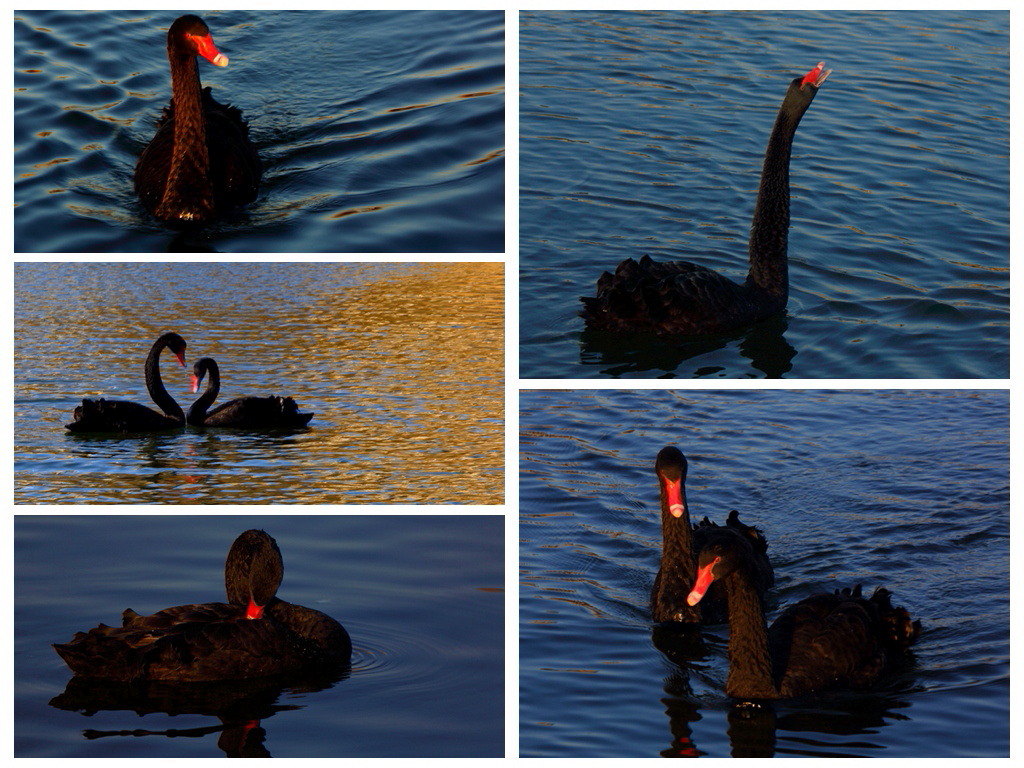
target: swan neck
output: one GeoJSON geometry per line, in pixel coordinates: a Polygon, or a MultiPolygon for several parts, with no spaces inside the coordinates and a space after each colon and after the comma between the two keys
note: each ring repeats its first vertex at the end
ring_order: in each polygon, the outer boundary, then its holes
{"type": "Polygon", "coordinates": [[[219,368],[215,365],[211,365],[207,370],[207,384],[202,395],[190,407],[187,417],[188,424],[198,426],[204,422],[207,410],[216,399],[219,394],[220,386],[219,368]]]}
{"type": "Polygon", "coordinates": [[[251,534],[262,532],[249,531],[243,534],[232,544],[225,562],[225,590],[229,602],[235,605],[248,607],[254,605],[263,608],[270,608],[276,599],[276,592],[283,578],[283,563],[277,543],[267,537],[255,537],[251,534]]]}
{"type": "Polygon", "coordinates": [[[686,503],[685,484],[680,484],[679,491],[683,512],[678,518],[672,514],[664,479],[661,479],[661,510],[662,544],[658,576],[652,598],[651,608],[653,618],[656,622],[669,621],[699,621],[699,611],[685,604],[685,596],[692,587],[694,575],[693,534],[686,503]]]}
{"type": "Polygon", "coordinates": [[[172,48],[167,51],[171,68],[173,128],[173,146],[164,194],[155,212],[167,218],[202,218],[212,212],[212,190],[209,179],[209,155],[206,134],[205,116],[202,101],[202,89],[195,54],[176,51],[172,48]]]}
{"type": "Polygon", "coordinates": [[[810,102],[793,104],[792,88],[779,110],[766,150],[758,194],[750,232],[748,286],[756,287],[785,304],[788,294],[788,231],[790,223],[790,195],[789,176],[792,142],[800,120],[810,102]]]}
{"type": "Polygon", "coordinates": [[[160,373],[159,366],[160,355],[167,344],[161,340],[152,347],[145,363],[145,378],[148,391],[153,402],[158,405],[166,416],[184,422],[185,415],[181,407],[166,390],[160,373]]]}
{"type": "Polygon", "coordinates": [[[766,623],[760,600],[749,575],[742,567],[723,579],[728,609],[729,633],[728,653],[729,671],[726,686],[726,693],[733,697],[749,699],[773,699],[779,697],[773,678],[766,623]]]}

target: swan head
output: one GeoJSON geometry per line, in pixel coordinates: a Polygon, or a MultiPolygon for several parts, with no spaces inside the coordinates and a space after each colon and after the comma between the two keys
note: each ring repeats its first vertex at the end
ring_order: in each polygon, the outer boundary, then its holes
{"type": "Polygon", "coordinates": [[[789,86],[780,111],[780,115],[784,113],[789,115],[793,121],[793,131],[798,122],[813,100],[819,89],[831,73],[832,69],[825,69],[825,62],[820,62],[805,75],[793,79],[789,86]]]}
{"type": "Polygon", "coordinates": [[[219,367],[214,359],[207,357],[197,359],[193,366],[193,372],[190,376],[192,393],[196,393],[204,377],[209,373],[212,380],[216,379],[219,383],[219,367]]]}
{"type": "Polygon", "coordinates": [[[831,73],[832,69],[825,69],[825,62],[820,62],[804,75],[792,80],[788,89],[784,104],[788,104],[802,114],[810,104],[819,89],[824,83],[831,73]]]}
{"type": "Polygon", "coordinates": [[[184,354],[186,349],[186,342],[180,335],[174,332],[168,332],[161,335],[153,346],[157,354],[165,347],[171,350],[180,365],[184,368],[185,364],[184,354]]]}
{"type": "Polygon", "coordinates": [[[820,87],[832,72],[832,69],[824,70],[825,62],[821,61],[814,68],[801,78],[799,78],[800,82],[800,88],[802,89],[811,84],[816,89],[820,87]]]}
{"type": "Polygon", "coordinates": [[[168,33],[168,52],[177,51],[200,56],[216,66],[225,68],[229,62],[228,58],[217,49],[209,29],[203,20],[198,16],[189,14],[179,17],[171,26],[168,33]]]}
{"type": "Polygon", "coordinates": [[[754,550],[750,540],[741,533],[727,527],[715,527],[707,530],[705,542],[698,553],[696,578],[687,599],[687,604],[693,606],[701,601],[713,581],[724,579],[736,571],[743,571],[749,574],[753,566],[754,550]]]}
{"type": "Polygon", "coordinates": [[[239,535],[230,548],[225,565],[225,583],[228,600],[231,604],[245,608],[245,617],[249,619],[262,618],[264,609],[275,597],[283,576],[283,562],[276,541],[264,531],[253,529],[239,535]]]}

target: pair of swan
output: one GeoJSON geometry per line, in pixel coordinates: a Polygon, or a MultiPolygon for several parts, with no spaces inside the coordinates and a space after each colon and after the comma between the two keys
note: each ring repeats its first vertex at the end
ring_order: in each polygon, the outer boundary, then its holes
{"type": "Polygon", "coordinates": [[[786,608],[769,628],[765,618],[765,596],[775,580],[767,552],[767,541],[759,529],[742,524],[734,510],[723,527],[706,519],[694,527],[690,521],[685,489],[688,462],[682,452],[670,445],[659,452],[654,466],[660,485],[663,546],[659,571],[651,595],[651,616],[656,623],[687,624],[729,622],[727,695],[743,699],[781,699],[837,687],[862,688],[870,686],[902,661],[921,628],[903,607],[893,607],[889,591],[879,587],[869,599],[862,596],[860,586],[812,596],[786,608]]]}
{"type": "Polygon", "coordinates": [[[323,670],[345,664],[351,656],[351,643],[348,633],[336,620],[317,610],[289,603],[275,597],[283,576],[283,561],[276,541],[263,530],[249,530],[238,536],[230,548],[225,565],[225,585],[228,602],[183,605],[165,609],[145,617],[129,609],[124,611],[120,628],[102,624],[86,632],[77,632],[69,643],[52,646],[77,676],[127,681],[146,680],[190,682],[254,678],[323,670]]]}
{"type": "Polygon", "coordinates": [[[209,427],[227,427],[257,429],[272,428],[296,428],[305,426],[312,417],[313,413],[301,413],[292,397],[245,397],[235,399],[207,412],[220,392],[220,372],[216,361],[205,356],[193,365],[192,391],[197,392],[202,379],[208,376],[206,389],[185,414],[181,407],[165,389],[159,370],[159,360],[164,349],[170,349],[181,366],[185,366],[186,341],[178,333],[168,332],[160,336],[152,346],[145,363],[145,379],[150,396],[162,412],[134,402],[102,399],[85,399],[74,411],[74,421],[65,427],[72,432],[109,432],[132,433],[176,429],[186,425],[209,427]]]}

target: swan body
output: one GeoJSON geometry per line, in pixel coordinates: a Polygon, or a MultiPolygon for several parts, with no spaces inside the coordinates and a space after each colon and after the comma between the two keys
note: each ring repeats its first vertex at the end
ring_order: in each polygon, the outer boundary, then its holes
{"type": "Polygon", "coordinates": [[[263,531],[252,530],[242,533],[231,546],[225,566],[225,581],[228,603],[184,604],[143,617],[130,609],[124,611],[120,628],[101,625],[86,632],[77,632],[70,642],[52,646],[78,676],[117,680],[161,680],[185,682],[253,678],[310,671],[347,662],[351,653],[351,642],[345,629],[335,620],[320,611],[285,602],[275,596],[283,575],[283,563],[275,540],[263,531]]]}
{"type": "Polygon", "coordinates": [[[163,384],[159,369],[160,353],[166,348],[170,348],[180,365],[185,366],[184,353],[187,344],[179,334],[169,332],[160,336],[152,346],[145,363],[145,375],[148,391],[154,402],[161,407],[162,412],[134,402],[102,399],[85,399],[73,412],[74,421],[65,427],[72,432],[109,432],[128,433],[167,430],[182,427],[185,423],[185,415],[178,403],[167,392],[163,384]]]}
{"type": "Polygon", "coordinates": [[[597,282],[596,297],[581,297],[584,307],[580,313],[589,329],[619,332],[647,332],[669,335],[725,334],[781,312],[788,302],[788,275],[787,252],[790,201],[789,170],[792,141],[800,121],[820,87],[831,72],[821,63],[801,78],[793,79],[778,113],[767,149],[749,238],[749,270],[746,280],[740,284],[710,269],[687,261],[657,262],[646,255],[638,261],[631,258],[620,263],[614,273],[605,272],[597,282]]]}
{"type": "Polygon", "coordinates": [[[735,538],[711,538],[699,553],[697,579],[688,600],[692,606],[699,603],[711,582],[720,580],[726,595],[730,631],[728,651],[729,663],[726,694],[741,699],[777,699],[799,696],[837,687],[865,688],[874,684],[905,657],[908,649],[920,632],[920,621],[913,621],[905,608],[892,606],[890,591],[879,587],[870,598],[863,597],[859,586],[813,596],[788,607],[768,629],[762,607],[753,587],[750,554],[735,538]]]}
{"type": "Polygon", "coordinates": [[[188,425],[208,427],[228,427],[254,429],[295,428],[304,427],[312,419],[313,413],[300,413],[294,398],[277,396],[261,397],[250,396],[235,399],[221,405],[212,411],[206,411],[219,394],[220,386],[219,365],[211,358],[201,358],[193,365],[192,390],[196,392],[203,378],[209,374],[206,390],[191,406],[186,417],[188,425]]]}
{"type": "Polygon", "coordinates": [[[713,537],[732,537],[744,542],[749,549],[752,559],[757,593],[763,602],[767,592],[774,584],[774,574],[767,552],[767,541],[760,529],[740,523],[737,510],[730,511],[725,526],[718,526],[706,517],[696,525],[691,525],[686,497],[685,485],[688,463],[684,454],[672,445],[659,451],[655,464],[660,489],[663,544],[660,565],[651,594],[651,614],[654,622],[693,623],[711,624],[724,622],[727,617],[725,594],[718,584],[711,584],[708,593],[698,606],[686,602],[695,581],[697,552],[713,537]]]}
{"type": "Polygon", "coordinates": [[[156,133],[140,157],[135,170],[135,189],[144,207],[158,219],[179,223],[204,222],[255,199],[262,169],[258,155],[248,136],[248,126],[237,108],[219,103],[211,96],[210,89],[201,87],[196,56],[200,56],[217,66],[227,66],[229,60],[217,50],[207,25],[197,16],[188,15],[178,18],[168,31],[167,49],[172,81],[172,100],[157,124],[156,133]]]}

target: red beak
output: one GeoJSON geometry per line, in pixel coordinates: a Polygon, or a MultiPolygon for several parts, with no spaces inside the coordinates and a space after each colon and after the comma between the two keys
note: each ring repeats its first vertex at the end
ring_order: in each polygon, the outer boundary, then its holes
{"type": "Polygon", "coordinates": [[[812,84],[816,87],[820,87],[828,77],[832,70],[823,71],[826,62],[819,62],[815,67],[804,76],[800,84],[801,89],[807,84],[812,84]]]}
{"type": "Polygon", "coordinates": [[[670,513],[677,518],[682,517],[687,511],[687,509],[682,485],[680,481],[673,481],[666,479],[662,480],[670,513]]]}
{"type": "Polygon", "coordinates": [[[721,557],[715,557],[712,561],[703,567],[698,569],[697,578],[693,587],[687,598],[687,604],[694,607],[704,596],[714,578],[712,571],[715,565],[720,561],[721,557]]]}
{"type": "Polygon", "coordinates": [[[194,42],[200,55],[216,66],[223,67],[228,65],[228,58],[218,51],[212,39],[212,35],[207,34],[207,36],[189,35],[190,39],[194,42]]]}
{"type": "Polygon", "coordinates": [[[250,619],[258,619],[263,617],[264,608],[256,604],[250,596],[249,603],[246,610],[245,618],[250,619]]]}

